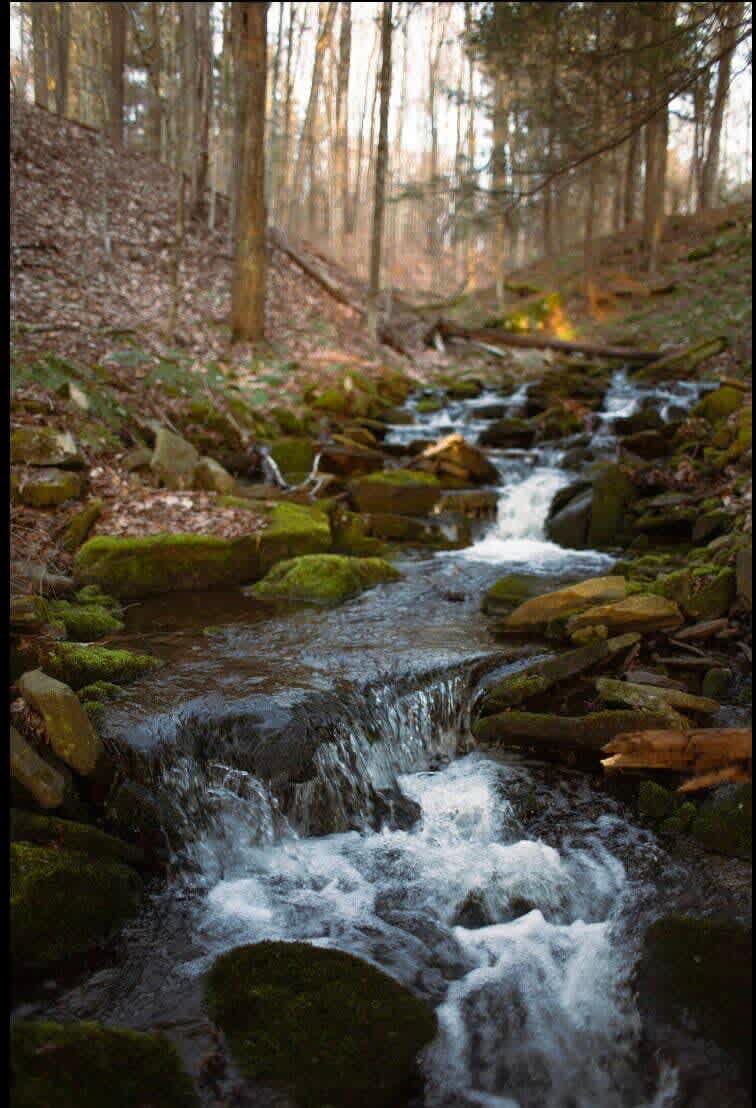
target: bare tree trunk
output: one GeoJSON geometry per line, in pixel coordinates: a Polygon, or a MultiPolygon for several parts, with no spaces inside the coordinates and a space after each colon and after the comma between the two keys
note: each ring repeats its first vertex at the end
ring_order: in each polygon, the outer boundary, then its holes
{"type": "Polygon", "coordinates": [[[197,129],[196,180],[193,215],[200,215],[208,182],[209,164],[210,116],[213,92],[212,85],[212,66],[213,50],[210,21],[211,15],[211,5],[208,1],[196,4],[198,21],[197,36],[197,104],[196,109],[197,129]]]}
{"type": "MultiPolygon", "coordinates": [[[[640,166],[640,147],[641,135],[640,130],[637,126],[633,131],[627,145],[627,153],[624,194],[624,228],[629,227],[635,219],[636,205],[638,190],[638,178],[640,166]]],[[[639,59],[638,54],[642,42],[641,29],[637,26],[632,39],[632,54],[630,84],[631,91],[630,104],[631,117],[636,113],[639,97],[639,59]]]]}
{"type": "Polygon", "coordinates": [[[340,3],[341,19],[339,42],[339,54],[337,70],[335,141],[335,164],[336,192],[340,208],[339,229],[343,235],[347,231],[349,196],[348,147],[348,97],[351,43],[351,5],[347,3],[340,3]]]}
{"type": "Polygon", "coordinates": [[[500,72],[495,79],[493,131],[493,149],[492,153],[495,218],[495,245],[494,256],[497,305],[502,306],[504,299],[504,275],[507,253],[507,221],[505,213],[506,166],[507,112],[505,78],[500,72]]]}
{"type": "Polygon", "coordinates": [[[69,62],[71,27],[71,6],[67,3],[62,3],[57,6],[57,11],[51,6],[50,11],[55,23],[55,113],[62,117],[65,113],[67,102],[69,78],[69,62]]]}
{"type": "MultiPolygon", "coordinates": [[[[644,268],[650,273],[657,271],[658,249],[664,222],[668,132],[668,107],[665,100],[645,127],[646,169],[644,193],[644,217],[643,240],[644,268]]],[[[648,83],[649,99],[652,104],[663,100],[666,92],[662,62],[663,45],[657,45],[648,53],[649,65],[648,83]]],[[[653,30],[649,31],[649,36],[657,35],[656,44],[664,43],[674,17],[674,5],[666,1],[648,5],[655,10],[653,14],[653,30]]],[[[654,39],[649,37],[650,44],[654,47],[654,39]]]]}
{"type": "Polygon", "coordinates": [[[381,27],[381,49],[382,57],[379,86],[380,90],[380,117],[376,163],[369,278],[369,294],[368,327],[372,339],[376,342],[378,331],[378,301],[380,289],[381,254],[385,205],[385,181],[388,156],[388,123],[391,86],[391,48],[392,26],[391,22],[392,6],[391,0],[384,0],[381,27]]]}
{"type": "Polygon", "coordinates": [[[109,132],[109,138],[113,145],[119,146],[123,144],[124,96],[124,77],[127,29],[125,9],[123,3],[113,3],[108,5],[110,29],[109,132]]]}
{"type": "Polygon", "coordinates": [[[146,123],[146,138],[149,151],[157,160],[161,157],[162,106],[160,86],[161,82],[162,54],[160,36],[160,4],[151,2],[148,6],[148,24],[150,37],[147,50],[149,85],[148,109],[146,123]]]}
{"type": "Polygon", "coordinates": [[[721,55],[718,66],[717,81],[709,132],[709,143],[702,169],[699,207],[703,210],[714,206],[716,201],[716,190],[719,168],[722,127],[729,89],[731,67],[737,39],[737,30],[743,14],[744,3],[729,3],[720,7],[722,13],[719,17],[721,21],[719,36],[719,51],[721,55]]]}
{"type": "Polygon", "coordinates": [[[232,290],[231,331],[234,340],[259,341],[264,337],[266,272],[265,236],[267,219],[265,200],[265,153],[266,31],[267,3],[239,3],[235,57],[240,119],[240,147],[237,152],[238,200],[232,290]]]}
{"type": "Polygon", "coordinates": [[[273,217],[277,214],[277,202],[279,193],[278,184],[281,162],[281,103],[280,84],[281,64],[283,47],[284,6],[281,2],[278,6],[278,26],[271,78],[271,119],[270,152],[266,169],[267,177],[266,194],[273,217]]]}
{"type": "MultiPolygon", "coordinates": [[[[322,76],[324,58],[336,10],[336,2],[325,3],[321,2],[319,6],[319,27],[315,50],[309,96],[305,115],[294,176],[294,194],[297,198],[297,211],[301,213],[301,203],[303,198],[305,171],[308,167],[312,175],[313,163],[314,129],[317,104],[322,76]]],[[[315,182],[310,178],[309,185],[309,196],[313,195],[315,182]]]]}
{"type": "Polygon", "coordinates": [[[301,25],[297,40],[296,61],[295,53],[296,5],[293,1],[289,6],[289,21],[287,37],[286,69],[285,78],[285,96],[281,183],[280,218],[283,225],[288,225],[290,202],[291,162],[293,118],[293,90],[294,80],[301,41],[301,25]]]}
{"type": "Polygon", "coordinates": [[[34,64],[34,100],[36,105],[44,108],[48,108],[48,84],[46,35],[47,27],[47,3],[37,2],[31,5],[33,56],[34,64]]]}
{"type": "MultiPolygon", "coordinates": [[[[596,261],[595,236],[597,217],[597,209],[601,186],[601,155],[593,157],[590,163],[585,223],[584,258],[585,292],[588,297],[593,296],[593,284],[595,279],[596,261]]],[[[594,62],[591,131],[592,141],[600,146],[602,131],[602,73],[600,60],[601,52],[601,5],[597,4],[593,6],[596,55],[594,62]]]]}

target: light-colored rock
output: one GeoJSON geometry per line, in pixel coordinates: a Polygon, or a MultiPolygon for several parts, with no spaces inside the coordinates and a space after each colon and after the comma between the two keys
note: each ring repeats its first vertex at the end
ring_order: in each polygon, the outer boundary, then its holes
{"type": "Polygon", "coordinates": [[[36,508],[56,507],[70,499],[78,498],[82,491],[82,481],[80,476],[75,473],[53,468],[41,468],[32,472],[21,482],[18,492],[23,503],[36,508]]]}
{"type": "Polygon", "coordinates": [[[446,468],[461,470],[472,483],[479,484],[497,483],[499,479],[498,470],[480,449],[468,443],[460,433],[454,433],[443,438],[423,451],[420,459],[433,465],[432,471],[443,474],[446,468]]]}
{"type": "Polygon", "coordinates": [[[59,807],[63,802],[65,787],[64,779],[54,768],[45,762],[15,728],[10,727],[10,767],[11,775],[26,791],[30,793],[41,808],[52,809],[59,807]]]}
{"type": "Polygon", "coordinates": [[[236,480],[220,463],[209,457],[201,457],[194,471],[194,487],[198,489],[213,491],[223,494],[229,494],[234,492],[236,487],[236,480]]]}
{"type": "Polygon", "coordinates": [[[11,433],[11,457],[14,464],[21,463],[42,466],[55,466],[67,468],[79,468],[83,466],[84,461],[73,435],[68,432],[59,432],[52,428],[32,427],[20,427],[11,433]]]}
{"type": "MultiPolygon", "coordinates": [[[[590,579],[557,591],[530,598],[513,611],[504,621],[504,626],[514,631],[541,627],[552,621],[580,612],[587,608],[604,605],[623,600],[626,595],[626,582],[623,576],[608,576],[590,579]]],[[[607,621],[598,619],[587,621],[591,623],[602,623],[607,621]]]]}
{"type": "Polygon", "coordinates": [[[43,716],[47,738],[54,753],[66,764],[80,774],[86,776],[92,772],[103,749],[102,744],[79,700],[70,687],[50,677],[41,670],[34,670],[23,674],[16,683],[21,696],[43,716]]]}
{"type": "Polygon", "coordinates": [[[683,617],[676,603],[663,597],[650,595],[635,595],[615,603],[596,605],[572,616],[567,622],[567,633],[595,624],[604,624],[609,630],[646,631],[676,628],[682,624],[683,617]]]}
{"type": "Polygon", "coordinates": [[[199,452],[188,442],[180,436],[162,427],[157,433],[150,468],[165,487],[174,490],[192,488],[195,470],[200,460],[199,452]]]}
{"type": "Polygon", "coordinates": [[[710,698],[695,695],[669,687],[636,683],[608,678],[597,678],[596,686],[602,699],[615,703],[625,703],[635,706],[645,706],[653,700],[665,703],[674,708],[705,715],[714,714],[719,710],[721,704],[710,698]]]}

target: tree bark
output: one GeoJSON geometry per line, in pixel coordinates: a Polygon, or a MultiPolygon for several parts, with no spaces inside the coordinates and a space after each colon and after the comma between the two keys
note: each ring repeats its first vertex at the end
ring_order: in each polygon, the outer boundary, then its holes
{"type": "Polygon", "coordinates": [[[240,3],[237,24],[236,58],[240,129],[240,147],[237,151],[237,213],[232,291],[231,329],[233,340],[258,341],[264,337],[266,272],[265,234],[266,230],[265,178],[266,19],[268,3],[240,3]]]}
{"type": "Polygon", "coordinates": [[[34,67],[34,99],[36,105],[44,108],[48,108],[48,84],[46,36],[47,26],[47,3],[37,2],[31,5],[33,57],[34,67]]]}
{"type": "Polygon", "coordinates": [[[498,73],[495,79],[495,96],[493,126],[493,148],[492,155],[495,216],[495,275],[497,304],[502,307],[504,299],[504,274],[507,252],[507,222],[505,212],[506,165],[507,111],[505,84],[505,77],[498,73]]]}
{"type": "MultiPolygon", "coordinates": [[[[627,145],[627,153],[624,194],[624,228],[629,227],[635,219],[636,201],[638,190],[638,176],[640,165],[640,131],[636,128],[631,135],[627,145]]],[[[632,117],[637,109],[639,95],[639,61],[638,54],[642,41],[640,28],[636,27],[632,41],[632,53],[630,83],[630,111],[632,117]]]]}
{"type": "Polygon", "coordinates": [[[304,184],[305,172],[309,167],[310,175],[308,198],[312,197],[315,183],[312,179],[315,116],[322,77],[324,58],[336,10],[335,2],[325,3],[321,2],[319,6],[319,27],[315,50],[309,95],[295,170],[293,191],[297,201],[296,211],[301,213],[302,209],[301,205],[304,197],[304,184]]]}
{"type": "MultiPolygon", "coordinates": [[[[55,107],[56,113],[63,118],[66,110],[69,80],[69,65],[71,26],[71,6],[67,3],[60,3],[55,14],[55,107]]],[[[55,10],[51,7],[51,14],[55,10]]]]}
{"type": "Polygon", "coordinates": [[[336,192],[340,208],[338,226],[342,234],[346,232],[348,223],[349,187],[348,156],[348,95],[350,68],[351,36],[351,5],[347,3],[340,3],[341,19],[339,42],[339,54],[337,70],[335,138],[335,162],[336,192]]]}
{"type": "Polygon", "coordinates": [[[127,29],[125,8],[121,2],[108,4],[110,27],[110,67],[109,90],[109,140],[118,147],[123,144],[124,88],[124,77],[127,29]]]}
{"type": "Polygon", "coordinates": [[[722,10],[719,38],[719,51],[721,55],[718,66],[717,81],[709,132],[709,143],[702,169],[699,208],[703,210],[713,207],[716,202],[716,187],[718,178],[722,127],[729,89],[731,68],[737,37],[737,29],[741,21],[744,5],[740,3],[730,3],[720,6],[722,10]]]}
{"type": "Polygon", "coordinates": [[[388,123],[391,88],[391,72],[392,2],[384,0],[381,27],[381,47],[382,59],[379,84],[380,92],[380,119],[376,163],[369,279],[369,303],[368,326],[371,337],[376,342],[378,335],[378,300],[380,289],[381,254],[385,208],[385,181],[388,156],[388,123]]]}
{"type": "Polygon", "coordinates": [[[149,85],[149,95],[146,125],[146,138],[149,151],[158,160],[161,155],[162,107],[160,86],[161,80],[162,57],[160,35],[160,4],[151,2],[148,6],[148,24],[150,37],[147,50],[149,85]]]}

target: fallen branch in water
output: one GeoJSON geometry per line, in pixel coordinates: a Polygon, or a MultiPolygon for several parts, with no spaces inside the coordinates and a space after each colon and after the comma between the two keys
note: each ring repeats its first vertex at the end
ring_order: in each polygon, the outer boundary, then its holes
{"type": "Polygon", "coordinates": [[[750,728],[706,728],[683,731],[671,729],[638,731],[619,734],[603,747],[603,752],[610,756],[601,760],[605,772],[632,770],[668,771],[694,774],[679,790],[687,792],[709,787],[727,781],[750,781],[752,772],[752,732],[750,728]]]}
{"type": "Polygon", "coordinates": [[[442,339],[456,339],[478,344],[487,343],[498,347],[505,346],[532,349],[551,349],[567,353],[575,353],[604,358],[617,359],[632,363],[652,363],[660,359],[662,355],[657,351],[645,351],[632,348],[578,341],[568,341],[544,334],[525,334],[489,328],[470,329],[443,319],[437,319],[426,333],[425,338],[426,345],[433,345],[436,334],[442,339]]]}

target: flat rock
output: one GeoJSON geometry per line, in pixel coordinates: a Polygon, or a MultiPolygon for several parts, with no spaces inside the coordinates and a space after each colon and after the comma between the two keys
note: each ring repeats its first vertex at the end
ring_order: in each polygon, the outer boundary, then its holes
{"type": "MultiPolygon", "coordinates": [[[[528,630],[545,626],[549,622],[580,612],[592,606],[600,607],[615,601],[622,601],[626,595],[626,579],[620,576],[609,576],[589,579],[569,587],[528,599],[504,619],[504,626],[512,631],[528,630]]],[[[586,621],[592,623],[601,623],[606,621],[599,619],[586,621]]]]}
{"type": "Polygon", "coordinates": [[[77,498],[82,494],[83,482],[78,474],[57,468],[38,468],[22,480],[19,486],[18,493],[22,502],[32,507],[39,508],[57,507],[68,500],[77,498]]]}
{"type": "Polygon", "coordinates": [[[675,602],[659,596],[650,594],[630,596],[615,603],[597,604],[585,611],[575,614],[568,620],[567,627],[568,632],[594,624],[603,624],[611,630],[646,631],[676,628],[682,624],[683,616],[675,602]]]}
{"type": "Polygon", "coordinates": [[[53,466],[65,468],[81,468],[85,463],[74,437],[71,433],[58,431],[52,428],[32,427],[20,427],[11,432],[11,459],[14,464],[21,463],[38,466],[53,466]]]}
{"type": "Polygon", "coordinates": [[[43,716],[47,738],[54,753],[66,764],[79,773],[85,776],[92,772],[103,749],[102,744],[78,698],[68,686],[50,677],[41,670],[34,670],[23,674],[16,683],[21,696],[43,716]]]}

